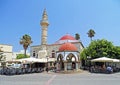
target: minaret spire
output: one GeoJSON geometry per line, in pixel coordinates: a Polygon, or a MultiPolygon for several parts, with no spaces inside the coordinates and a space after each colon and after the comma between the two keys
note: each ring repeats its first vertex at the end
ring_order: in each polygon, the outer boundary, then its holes
{"type": "Polygon", "coordinates": [[[42,28],[41,43],[41,45],[46,45],[47,43],[47,31],[49,23],[48,20],[48,16],[46,10],[47,9],[44,9],[41,22],[40,23],[40,24],[42,28]]]}
{"type": "Polygon", "coordinates": [[[43,15],[42,20],[48,20],[48,16],[46,11],[46,7],[43,12],[43,13],[42,17],[43,15]]]}
{"type": "Polygon", "coordinates": [[[48,26],[49,25],[47,12],[46,11],[46,7],[43,12],[42,19],[40,25],[41,23],[41,27],[44,23],[45,24],[48,26]]]}

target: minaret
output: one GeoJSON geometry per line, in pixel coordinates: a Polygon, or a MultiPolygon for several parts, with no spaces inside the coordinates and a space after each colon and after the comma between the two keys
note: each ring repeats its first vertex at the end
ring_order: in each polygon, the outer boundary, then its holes
{"type": "Polygon", "coordinates": [[[46,10],[45,8],[42,16],[42,19],[40,23],[41,27],[42,27],[41,40],[41,47],[38,53],[38,58],[46,58],[47,54],[47,31],[49,23],[48,21],[48,17],[46,11],[46,10]]]}
{"type": "Polygon", "coordinates": [[[49,23],[48,21],[48,17],[46,11],[46,10],[45,8],[42,16],[42,19],[40,23],[40,24],[42,28],[41,43],[41,45],[46,45],[47,43],[47,31],[49,23]]]}

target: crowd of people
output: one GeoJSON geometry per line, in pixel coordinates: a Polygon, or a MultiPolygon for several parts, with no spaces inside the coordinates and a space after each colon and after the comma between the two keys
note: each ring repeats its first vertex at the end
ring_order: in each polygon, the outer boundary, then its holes
{"type": "Polygon", "coordinates": [[[0,70],[0,74],[3,75],[15,75],[20,74],[33,73],[39,73],[44,71],[45,70],[41,67],[35,66],[36,65],[26,64],[12,64],[11,66],[1,67],[0,70]]]}
{"type": "Polygon", "coordinates": [[[114,66],[108,66],[102,65],[104,66],[91,66],[89,70],[90,72],[99,73],[110,73],[119,72],[120,70],[120,68],[118,68],[114,66]]]}

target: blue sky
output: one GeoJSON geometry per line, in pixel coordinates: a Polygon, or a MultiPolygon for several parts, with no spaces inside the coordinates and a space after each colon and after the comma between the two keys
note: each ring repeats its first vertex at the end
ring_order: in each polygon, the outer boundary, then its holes
{"type": "Polygon", "coordinates": [[[90,41],[90,40],[87,35],[88,30],[90,29],[94,29],[96,33],[94,38],[92,39],[106,39],[109,41],[113,42],[114,45],[120,46],[120,0],[0,0],[0,30],[1,28],[0,37],[0,44],[8,44],[13,45],[13,51],[18,51],[23,49],[21,45],[19,43],[20,39],[24,34],[28,34],[32,37],[33,43],[32,45],[40,45],[41,43],[41,31],[40,22],[44,8],[46,8],[50,25],[49,24],[48,31],[48,44],[51,44],[58,40],[61,37],[67,33],[68,33],[74,37],[75,33],[79,33],[83,44],[85,47],[89,45],[90,41]]]}

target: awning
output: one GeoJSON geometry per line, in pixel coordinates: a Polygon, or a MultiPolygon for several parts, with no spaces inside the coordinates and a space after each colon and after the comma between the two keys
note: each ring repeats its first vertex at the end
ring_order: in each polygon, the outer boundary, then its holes
{"type": "Polygon", "coordinates": [[[43,63],[50,62],[55,62],[55,58],[42,58],[40,59],[31,57],[29,58],[18,59],[15,61],[19,61],[25,63],[30,63],[33,62],[31,63],[35,62],[39,62],[43,63]]]}
{"type": "Polygon", "coordinates": [[[101,58],[92,59],[91,62],[120,62],[120,60],[116,59],[109,58],[105,57],[101,57],[101,58]]]}

